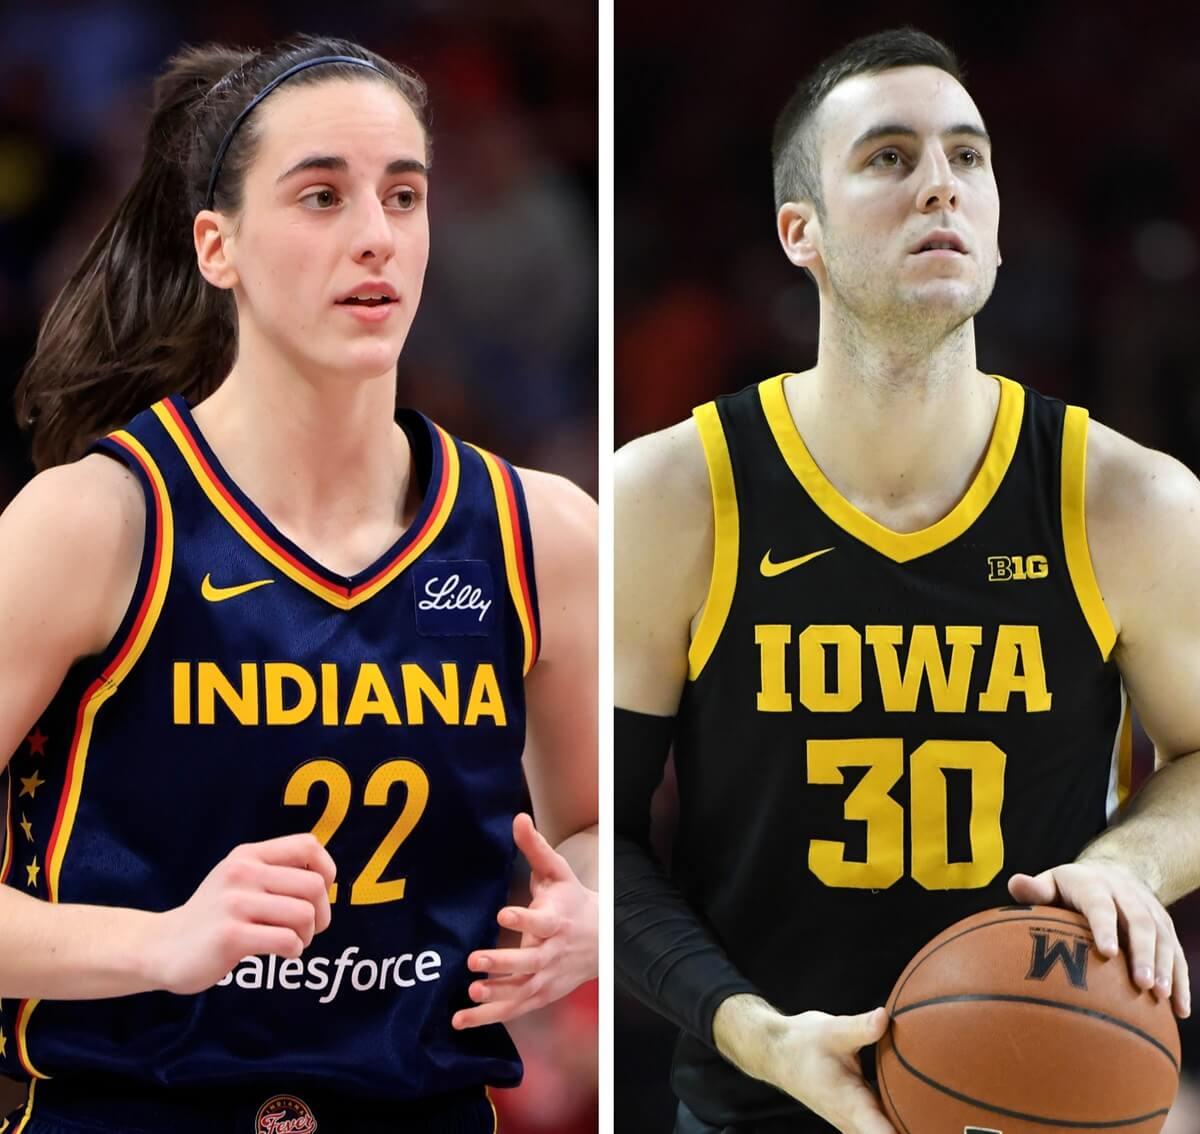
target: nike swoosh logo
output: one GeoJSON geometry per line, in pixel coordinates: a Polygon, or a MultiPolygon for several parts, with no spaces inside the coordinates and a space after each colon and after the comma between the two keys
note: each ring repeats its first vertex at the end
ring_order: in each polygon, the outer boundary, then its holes
{"type": "Polygon", "coordinates": [[[835,549],[832,547],[828,547],[797,558],[776,563],[770,560],[770,549],[765,553],[760,565],[761,574],[765,577],[772,577],[780,575],[792,569],[800,566],[835,549]]]}
{"type": "Polygon", "coordinates": [[[206,574],[201,584],[201,595],[210,602],[219,602],[236,597],[260,587],[273,583],[275,579],[265,579],[228,587],[216,587],[211,580],[211,574],[206,574]]]}

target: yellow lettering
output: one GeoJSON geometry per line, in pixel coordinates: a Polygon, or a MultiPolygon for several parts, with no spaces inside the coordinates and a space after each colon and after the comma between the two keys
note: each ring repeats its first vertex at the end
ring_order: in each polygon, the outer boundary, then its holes
{"type": "Polygon", "coordinates": [[[173,666],[173,723],[179,725],[191,725],[191,694],[190,663],[176,661],[173,666]]]}
{"type": "Polygon", "coordinates": [[[259,724],[257,670],[254,663],[241,663],[241,691],[237,690],[214,662],[198,662],[197,667],[197,698],[198,704],[197,723],[201,725],[215,724],[215,701],[217,696],[242,725],[255,725],[259,724]]]}
{"type": "Polygon", "coordinates": [[[481,716],[491,716],[497,726],[506,726],[506,712],[500,693],[494,667],[489,663],[480,663],[474,676],[463,721],[463,726],[475,726],[481,716]]]}
{"type": "Polygon", "coordinates": [[[288,725],[300,723],[310,716],[316,704],[317,695],[315,682],[310,674],[296,663],[284,662],[269,662],[264,664],[265,721],[269,725],[288,725]],[[292,682],[298,690],[298,696],[294,705],[288,708],[284,703],[284,681],[292,682]]]}
{"type": "Polygon", "coordinates": [[[900,626],[867,625],[866,641],[873,648],[880,681],[884,710],[888,712],[912,712],[916,710],[922,682],[927,678],[934,711],[940,713],[964,713],[966,709],[975,649],[982,642],[982,628],[973,626],[950,626],[945,628],[946,641],[951,647],[950,673],[946,673],[936,628],[931,625],[915,625],[902,677],[900,672],[898,648],[903,642],[904,629],[900,626]]]}
{"type": "Polygon", "coordinates": [[[787,692],[785,674],[785,652],[792,635],[792,626],[781,624],[755,625],[755,640],[760,652],[760,689],[757,695],[757,709],[761,712],[786,712],[792,710],[792,696],[787,692]]]}
{"type": "Polygon", "coordinates": [[[848,712],[862,702],[862,681],[861,660],[862,636],[854,627],[843,625],[809,625],[800,635],[800,701],[808,710],[816,712],[848,712]],[[829,691],[826,673],[826,646],[834,647],[836,658],[836,689],[829,691]]]}
{"type": "Polygon", "coordinates": [[[374,663],[363,663],[360,667],[358,676],[345,719],[344,725],[360,725],[366,715],[380,715],[389,725],[399,725],[401,720],[390,690],[378,665],[374,663]]]}
{"type": "Polygon", "coordinates": [[[416,663],[402,663],[402,672],[407,720],[410,725],[420,725],[424,723],[424,707],[423,698],[427,699],[443,722],[450,725],[459,725],[459,689],[457,663],[442,663],[443,685],[440,689],[436,682],[416,663]]]}
{"type": "Polygon", "coordinates": [[[338,677],[336,665],[332,663],[321,663],[321,687],[322,721],[323,725],[335,725],[339,724],[338,709],[338,677]]]}
{"type": "Polygon", "coordinates": [[[1049,711],[1053,695],[1047,690],[1044,660],[1038,626],[1002,625],[998,629],[998,635],[987,688],[979,697],[979,710],[989,712],[1006,712],[1011,693],[1024,694],[1026,712],[1049,711]]]}

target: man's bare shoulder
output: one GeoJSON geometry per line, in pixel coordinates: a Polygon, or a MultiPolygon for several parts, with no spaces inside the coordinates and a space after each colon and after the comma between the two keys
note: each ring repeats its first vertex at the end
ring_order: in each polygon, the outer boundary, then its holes
{"type": "Polygon", "coordinates": [[[1154,591],[1164,598],[1179,587],[1190,588],[1195,563],[1200,556],[1200,480],[1184,465],[1170,455],[1145,447],[1101,423],[1091,422],[1088,433],[1086,484],[1086,517],[1088,541],[1100,589],[1119,629],[1154,591]]]}
{"type": "Polygon", "coordinates": [[[627,509],[645,519],[660,519],[670,527],[698,525],[702,534],[711,528],[712,514],[708,472],[703,448],[695,421],[688,419],[660,431],[637,438],[616,451],[614,465],[614,479],[617,509],[627,509]]]}
{"type": "Polygon", "coordinates": [[[1098,422],[1091,421],[1088,433],[1086,499],[1089,533],[1100,535],[1100,529],[1121,529],[1128,536],[1133,531],[1148,535],[1197,514],[1200,509],[1200,481],[1183,463],[1165,453],[1148,448],[1098,422]]]}

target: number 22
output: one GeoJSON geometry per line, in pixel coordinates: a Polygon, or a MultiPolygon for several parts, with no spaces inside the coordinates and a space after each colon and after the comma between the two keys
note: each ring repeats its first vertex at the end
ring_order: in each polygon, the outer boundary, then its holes
{"type": "MultiPolygon", "coordinates": [[[[407,793],[401,812],[352,885],[350,901],[352,905],[378,904],[404,899],[407,879],[379,880],[399,847],[412,832],[427,806],[429,794],[429,780],[421,766],[408,758],[386,761],[373,771],[364,790],[363,803],[367,806],[385,806],[392,784],[405,783],[407,793]]],[[[328,789],[326,806],[311,832],[323,845],[327,844],[348,814],[352,798],[352,786],[349,774],[341,764],[329,759],[313,759],[296,768],[285,787],[283,802],[286,807],[307,805],[314,784],[321,783],[328,789]]],[[[339,885],[335,882],[330,888],[330,902],[336,902],[339,885]]]]}

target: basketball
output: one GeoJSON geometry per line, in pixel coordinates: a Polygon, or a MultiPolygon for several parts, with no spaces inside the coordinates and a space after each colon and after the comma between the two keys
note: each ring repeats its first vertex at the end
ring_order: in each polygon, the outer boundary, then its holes
{"type": "Polygon", "coordinates": [[[899,1134],[1046,1134],[1056,1131],[1104,1130],[1130,1134],[1151,1134],[1161,1129],[1178,1087],[1181,1042],[1169,1001],[1134,986],[1125,954],[1106,959],[1096,948],[1085,917],[1073,911],[1042,906],[1016,906],[982,912],[951,926],[922,949],[901,974],[888,1001],[890,1028],[878,1045],[878,1083],[884,1110],[899,1134]]]}

